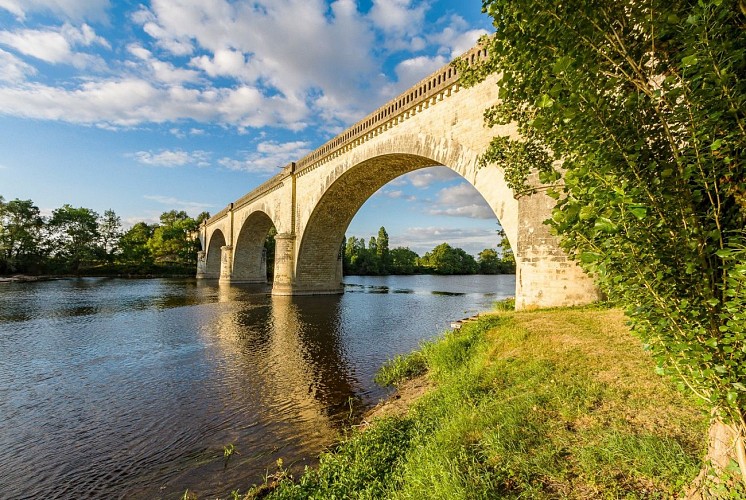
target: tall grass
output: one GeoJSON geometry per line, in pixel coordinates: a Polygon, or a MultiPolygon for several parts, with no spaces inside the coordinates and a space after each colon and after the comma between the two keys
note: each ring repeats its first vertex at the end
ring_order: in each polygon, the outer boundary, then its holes
{"type": "Polygon", "coordinates": [[[267,498],[358,498],[431,499],[552,498],[667,498],[680,494],[699,472],[707,419],[689,398],[675,391],[669,382],[654,375],[653,364],[636,339],[631,338],[618,310],[561,309],[523,313],[506,313],[480,319],[423,346],[417,354],[402,357],[386,366],[380,380],[396,381],[426,368],[436,387],[417,402],[405,416],[380,419],[363,432],[350,432],[334,451],[323,455],[317,469],[309,469],[296,481],[282,474],[267,498]]]}

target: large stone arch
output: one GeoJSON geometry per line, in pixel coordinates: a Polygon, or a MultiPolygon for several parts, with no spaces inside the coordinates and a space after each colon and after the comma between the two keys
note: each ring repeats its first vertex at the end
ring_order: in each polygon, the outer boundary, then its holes
{"type": "Polygon", "coordinates": [[[360,207],[380,188],[401,175],[431,166],[447,166],[468,180],[491,206],[496,217],[503,226],[511,244],[515,249],[518,242],[515,214],[506,209],[506,205],[514,207],[512,212],[517,212],[517,204],[503,180],[501,172],[495,167],[485,168],[481,175],[477,166],[476,155],[465,154],[464,148],[457,145],[448,148],[449,139],[437,141],[420,136],[415,140],[386,141],[369,152],[372,156],[342,170],[336,169],[330,172],[324,191],[303,227],[298,248],[295,277],[295,293],[338,293],[342,291],[341,246],[347,228],[360,207]],[[415,152],[396,152],[376,154],[386,149],[405,149],[401,146],[412,145],[415,152]]]}
{"type": "Polygon", "coordinates": [[[270,216],[262,211],[253,211],[244,221],[238,233],[234,246],[231,279],[231,283],[267,283],[266,254],[264,244],[270,229],[277,228],[270,216]]]}
{"type": "Polygon", "coordinates": [[[219,279],[221,272],[222,248],[226,246],[226,237],[220,229],[215,229],[210,235],[206,246],[207,250],[203,257],[204,261],[204,269],[202,277],[208,279],[219,279]]]}

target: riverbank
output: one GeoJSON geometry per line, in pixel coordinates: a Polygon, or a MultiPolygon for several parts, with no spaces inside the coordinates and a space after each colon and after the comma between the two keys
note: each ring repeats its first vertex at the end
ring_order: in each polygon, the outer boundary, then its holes
{"type": "Polygon", "coordinates": [[[566,497],[575,498],[623,497],[627,498],[680,497],[699,472],[706,445],[707,418],[693,400],[678,392],[671,381],[654,375],[654,363],[626,327],[623,314],[615,309],[581,308],[523,312],[503,312],[468,323],[408,356],[397,358],[378,374],[381,381],[397,384],[427,372],[414,386],[423,393],[406,412],[398,410],[376,419],[361,432],[352,430],[334,450],[322,456],[319,466],[294,479],[279,465],[277,472],[268,478],[273,488],[262,487],[247,494],[245,498],[422,498],[425,491],[428,498],[566,497]]]}

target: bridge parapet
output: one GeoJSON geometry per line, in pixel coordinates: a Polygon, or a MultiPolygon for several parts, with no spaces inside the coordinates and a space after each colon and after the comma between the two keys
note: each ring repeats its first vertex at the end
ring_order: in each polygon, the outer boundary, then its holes
{"type": "Polygon", "coordinates": [[[208,219],[204,224],[207,225],[213,224],[229,214],[232,210],[236,210],[253,201],[283,186],[283,181],[293,174],[294,163],[290,163],[283,168],[282,172],[274,176],[251,191],[215,214],[208,219]]]}
{"type": "MultiPolygon", "coordinates": [[[[295,163],[295,172],[300,174],[323,162],[327,158],[356,145],[358,141],[363,142],[369,137],[398,123],[399,119],[404,118],[417,111],[424,105],[435,104],[447,92],[452,88],[454,92],[459,90],[459,74],[455,66],[448,64],[411,87],[406,91],[377,109],[333,139],[324,144],[295,163]]],[[[472,65],[487,58],[487,49],[477,45],[458,58],[472,65]]]]}

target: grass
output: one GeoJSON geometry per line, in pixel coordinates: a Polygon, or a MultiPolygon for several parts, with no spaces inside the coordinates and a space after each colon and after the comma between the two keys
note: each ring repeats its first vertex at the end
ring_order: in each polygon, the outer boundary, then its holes
{"type": "Polygon", "coordinates": [[[392,384],[425,370],[436,385],[402,417],[387,417],[376,421],[363,432],[351,431],[332,452],[322,455],[319,466],[293,480],[286,471],[278,471],[272,488],[261,487],[246,495],[276,499],[335,498],[450,499],[531,498],[668,498],[681,495],[698,473],[706,443],[707,418],[691,399],[675,390],[671,382],[654,375],[654,363],[628,331],[622,313],[612,309],[584,308],[521,312],[505,312],[483,318],[422,347],[416,354],[397,358],[383,368],[378,380],[392,384]]]}

